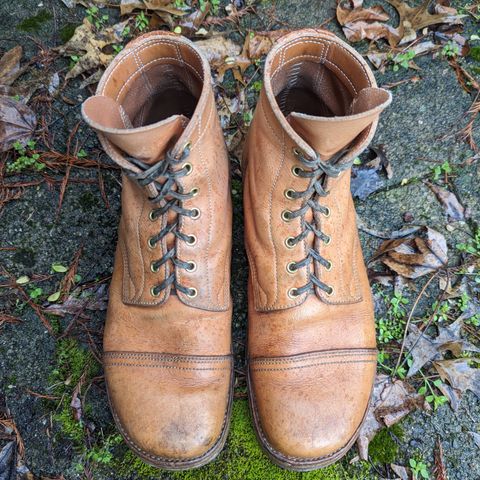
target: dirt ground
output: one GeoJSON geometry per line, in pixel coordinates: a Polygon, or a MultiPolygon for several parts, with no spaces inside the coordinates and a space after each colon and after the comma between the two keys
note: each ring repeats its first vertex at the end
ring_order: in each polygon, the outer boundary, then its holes
{"type": "MultiPolygon", "coordinates": [[[[0,285],[25,275],[35,281],[24,288],[29,296],[34,285],[41,287],[45,295],[57,291],[63,274],[52,270],[53,263],[69,266],[81,247],[77,273],[80,285],[90,285],[86,291],[93,299],[93,307],[78,315],[48,316],[53,333],[20,293],[0,286],[0,310],[20,318],[21,322],[0,325],[0,414],[7,407],[25,445],[17,471],[18,478],[113,479],[155,478],[216,479],[279,479],[396,478],[390,468],[374,462],[350,462],[357,454],[355,448],[338,466],[313,474],[292,474],[271,466],[257,449],[246,413],[244,373],[247,263],[243,245],[241,180],[237,172],[233,178],[234,228],[232,291],[234,302],[233,333],[237,378],[233,432],[225,452],[208,468],[180,475],[157,472],[132,459],[116,434],[107,404],[99,360],[108,278],[111,274],[119,213],[119,172],[102,152],[95,135],[81,122],[80,105],[93,91],[91,87],[81,88],[82,78],[74,78],[49,104],[38,101],[38,117],[44,119],[41,128],[48,128],[54,148],[63,153],[70,137],[72,148],[81,149],[105,167],[73,168],[59,209],[64,171],[49,171],[49,180],[23,189],[21,197],[6,204],[0,212],[0,285]],[[71,383],[88,365],[92,382],[83,396],[83,424],[80,430],[65,414],[63,395],[72,395],[71,383]],[[64,360],[63,355],[71,355],[75,360],[64,360]],[[87,451],[93,451],[97,456],[88,456],[87,451]]],[[[455,246],[470,239],[480,221],[480,169],[475,150],[454,134],[467,123],[466,113],[474,98],[460,86],[455,72],[446,59],[431,54],[414,59],[420,70],[374,71],[379,85],[392,85],[393,103],[382,117],[373,144],[383,146],[393,170],[391,178],[381,175],[382,187],[356,203],[365,258],[369,259],[383,240],[373,232],[391,232],[412,224],[428,226],[442,233],[448,242],[450,264],[460,261],[455,246]],[[433,169],[447,161],[454,171],[448,185],[468,214],[464,220],[452,221],[426,182],[431,180],[433,169]],[[404,81],[417,75],[419,81],[404,81]]],[[[480,479],[479,447],[472,432],[480,432],[480,399],[468,390],[455,412],[447,402],[432,412],[414,412],[401,422],[401,432],[394,436],[395,452],[389,463],[407,465],[414,458],[425,463],[434,479],[434,454],[441,443],[448,480],[480,479]]],[[[19,44],[24,48],[24,61],[32,59],[32,68],[41,73],[49,58],[38,53],[64,44],[65,27],[79,25],[85,16],[85,7],[67,8],[61,0],[19,0],[0,3],[0,55],[19,44]],[[37,26],[25,28],[25,21],[45,11],[37,26]]],[[[250,14],[241,20],[245,29],[297,28],[320,25],[335,16],[335,0],[259,2],[256,15],[250,14]]],[[[438,295],[438,280],[426,290],[415,315],[428,311],[438,295]]],[[[421,279],[409,285],[404,292],[410,307],[426,280],[421,279]]],[[[53,63],[62,80],[68,70],[69,59],[58,57],[53,63]]],[[[467,17],[464,37],[478,33],[478,23],[467,17]]],[[[15,181],[36,181],[41,177],[27,172],[16,177],[15,181]]],[[[117,8],[105,8],[111,24],[119,20],[117,8]]],[[[342,31],[334,19],[325,26],[342,36],[342,31]]],[[[366,41],[354,46],[366,53],[366,41]]],[[[254,95],[247,95],[248,106],[253,107],[254,95]]],[[[7,443],[0,435],[0,452],[7,443]]],[[[0,467],[0,480],[13,478],[3,474],[0,467]]],[[[476,127],[472,138],[480,140],[476,127]]],[[[237,161],[231,158],[234,172],[237,161]]],[[[261,67],[255,79],[261,79],[261,67]]],[[[379,303],[377,314],[383,313],[379,303]]]]}

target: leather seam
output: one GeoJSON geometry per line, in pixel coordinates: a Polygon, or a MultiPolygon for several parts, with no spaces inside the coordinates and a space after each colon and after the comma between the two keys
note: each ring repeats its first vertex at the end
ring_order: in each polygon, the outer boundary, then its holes
{"type": "Polygon", "coordinates": [[[129,363],[115,362],[110,363],[104,363],[104,367],[111,367],[115,366],[124,367],[138,367],[159,368],[179,370],[188,371],[213,371],[230,370],[231,368],[230,366],[226,367],[213,367],[209,368],[189,367],[181,367],[174,365],[151,364],[129,363]]]}
{"type": "Polygon", "coordinates": [[[299,365],[288,367],[283,367],[261,368],[252,368],[252,372],[260,372],[281,371],[294,370],[326,365],[338,365],[349,364],[372,363],[377,363],[376,359],[368,360],[364,359],[362,360],[348,360],[342,361],[324,362],[320,362],[312,364],[304,365],[299,365]]]}
{"type": "Polygon", "coordinates": [[[281,357],[263,358],[251,359],[250,362],[252,364],[268,364],[291,363],[296,363],[304,361],[308,359],[317,358],[332,358],[344,356],[377,356],[377,350],[372,350],[366,349],[364,350],[348,350],[335,352],[315,353],[305,354],[301,354],[295,357],[292,356],[288,357],[281,357]]]}

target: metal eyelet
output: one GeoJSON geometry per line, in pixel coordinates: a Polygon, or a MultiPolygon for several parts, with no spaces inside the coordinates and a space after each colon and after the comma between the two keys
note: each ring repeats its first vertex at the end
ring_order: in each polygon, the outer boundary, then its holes
{"type": "Polygon", "coordinates": [[[296,262],[290,262],[286,265],[286,269],[287,273],[291,274],[295,274],[297,271],[298,270],[296,266],[296,262]]]}
{"type": "Polygon", "coordinates": [[[156,244],[156,240],[155,242],[154,237],[150,237],[148,240],[148,246],[151,248],[155,248],[156,244]]]}
{"type": "Polygon", "coordinates": [[[192,197],[192,198],[198,195],[199,192],[199,188],[195,187],[193,187],[189,193],[192,197]]]}
{"type": "Polygon", "coordinates": [[[332,267],[333,267],[333,263],[332,261],[328,261],[328,266],[325,266],[325,268],[327,271],[331,271],[332,267]]]}
{"type": "Polygon", "coordinates": [[[197,264],[193,261],[189,261],[189,267],[187,268],[186,269],[187,272],[192,272],[196,271],[197,267],[197,264]]]}
{"type": "Polygon", "coordinates": [[[192,246],[196,244],[197,242],[197,237],[195,235],[191,234],[190,236],[189,234],[189,239],[186,241],[187,245],[192,246]]]}
{"type": "Polygon", "coordinates": [[[192,287],[189,289],[189,293],[185,294],[190,298],[195,298],[197,296],[198,292],[196,288],[192,287]]]}
{"type": "Polygon", "coordinates": [[[291,169],[292,174],[297,177],[299,177],[300,172],[304,172],[304,171],[301,167],[295,166],[294,165],[291,169]]]}
{"type": "Polygon", "coordinates": [[[334,292],[334,288],[330,286],[328,287],[329,289],[330,290],[325,292],[327,296],[332,296],[334,292]]]}
{"type": "Polygon", "coordinates": [[[150,270],[154,273],[157,273],[158,272],[160,267],[155,263],[157,262],[151,262],[150,266],[150,270]]]}
{"type": "Polygon", "coordinates": [[[294,237],[287,237],[285,240],[285,244],[288,249],[291,249],[295,247],[295,243],[293,243],[294,239],[294,237]]]}
{"type": "Polygon", "coordinates": [[[189,152],[190,150],[192,145],[190,140],[189,142],[188,140],[187,144],[186,142],[182,149],[182,153],[183,153],[188,150],[189,152]]]}
{"type": "Polygon", "coordinates": [[[281,215],[283,221],[284,220],[286,222],[291,222],[289,221],[293,220],[292,213],[290,210],[284,210],[281,215]]]}
{"type": "Polygon", "coordinates": [[[290,288],[287,293],[289,297],[289,298],[294,299],[298,297],[299,296],[298,291],[296,288],[290,288]]]}
{"type": "Polygon", "coordinates": [[[151,210],[149,214],[149,220],[152,221],[152,222],[157,220],[157,217],[155,215],[155,210],[151,210]]]}
{"type": "Polygon", "coordinates": [[[323,240],[325,244],[325,245],[329,245],[331,242],[331,238],[332,237],[328,236],[323,240]]]}
{"type": "Polygon", "coordinates": [[[329,208],[327,207],[323,207],[326,209],[324,210],[326,211],[322,212],[324,216],[328,218],[329,217],[330,217],[331,212],[329,208]]]}
{"type": "Polygon", "coordinates": [[[161,291],[159,289],[157,292],[156,288],[158,287],[155,286],[150,289],[150,291],[151,295],[155,297],[158,297],[160,295],[161,291]]]}
{"type": "Polygon", "coordinates": [[[195,220],[199,218],[201,214],[200,210],[198,208],[194,208],[191,210],[193,213],[190,217],[190,218],[195,220]]]}
{"type": "Polygon", "coordinates": [[[292,189],[287,189],[284,191],[284,195],[287,199],[292,200],[294,199],[293,195],[297,192],[296,191],[292,189]]]}
{"type": "Polygon", "coordinates": [[[188,162],[184,164],[182,168],[187,170],[185,176],[189,176],[193,169],[192,163],[188,162]]]}

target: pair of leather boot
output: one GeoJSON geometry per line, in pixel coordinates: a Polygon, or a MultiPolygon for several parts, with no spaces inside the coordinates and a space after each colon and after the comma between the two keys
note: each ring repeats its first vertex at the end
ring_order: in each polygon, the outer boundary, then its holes
{"type": "MultiPolygon", "coordinates": [[[[123,171],[122,212],[104,338],[104,366],[109,399],[115,422],[130,448],[145,461],[165,469],[185,469],[205,465],[220,452],[226,441],[232,404],[233,364],[231,349],[231,299],[230,295],[231,207],[228,157],[217,114],[208,63],[192,42],[177,35],[153,32],[131,42],[108,67],[94,96],[85,101],[82,111],[86,122],[97,131],[103,147],[123,171]]],[[[300,471],[323,467],[343,456],[355,440],[369,403],[376,367],[375,331],[371,296],[355,222],[355,213],[349,186],[352,161],[371,141],[381,111],[390,103],[390,93],[376,87],[374,76],[360,55],[328,31],[302,30],[283,37],[266,57],[264,83],[245,146],[244,161],[245,242],[249,260],[248,383],[251,411],[259,441],[273,461],[283,467],[300,471]]]]}

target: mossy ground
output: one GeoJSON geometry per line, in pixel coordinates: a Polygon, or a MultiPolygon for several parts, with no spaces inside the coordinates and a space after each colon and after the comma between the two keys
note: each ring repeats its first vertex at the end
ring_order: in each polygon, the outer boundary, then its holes
{"type": "MultiPolygon", "coordinates": [[[[247,401],[243,399],[234,400],[232,415],[231,427],[226,447],[215,461],[201,468],[183,472],[170,472],[167,477],[173,480],[287,480],[365,480],[372,478],[369,464],[361,462],[350,465],[346,462],[338,463],[323,469],[311,472],[301,473],[283,470],[271,463],[260,447],[254,432],[247,401]]],[[[131,452],[127,452],[121,460],[114,460],[115,469],[125,478],[159,478],[159,471],[138,459],[131,452]]]]}

